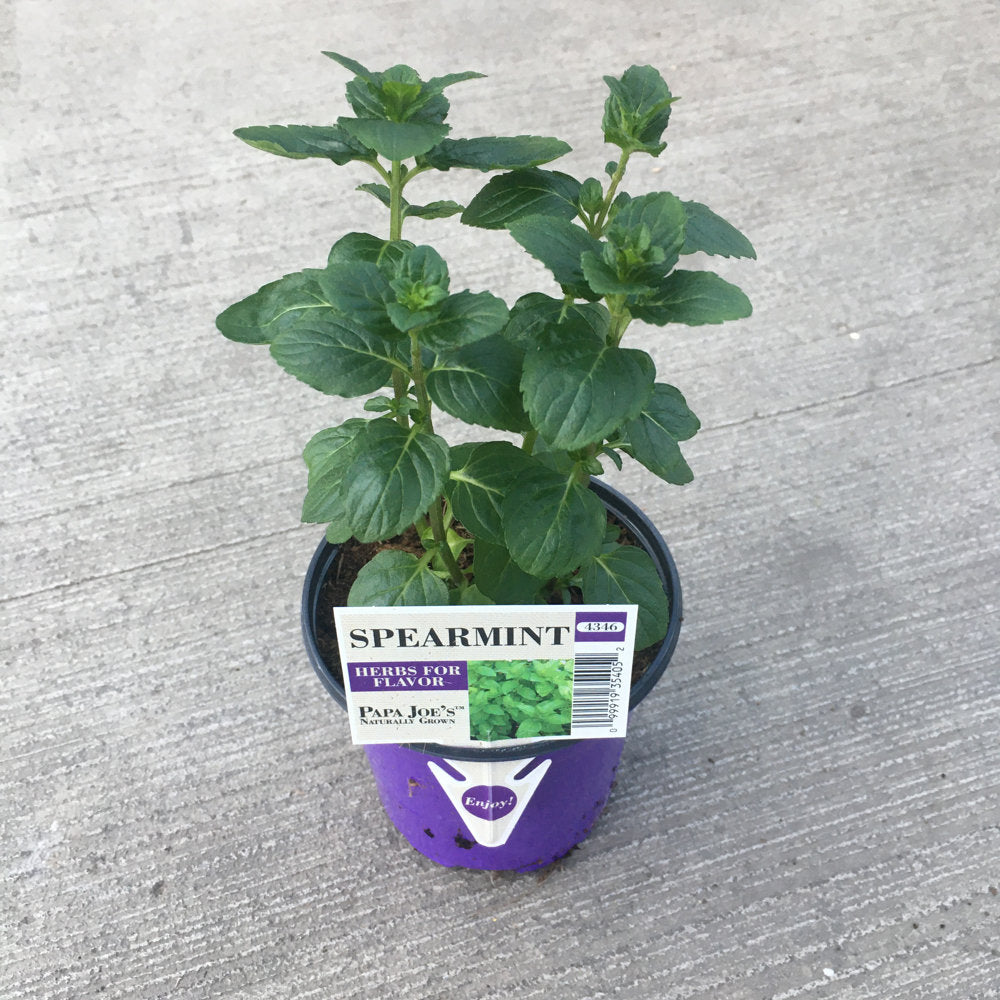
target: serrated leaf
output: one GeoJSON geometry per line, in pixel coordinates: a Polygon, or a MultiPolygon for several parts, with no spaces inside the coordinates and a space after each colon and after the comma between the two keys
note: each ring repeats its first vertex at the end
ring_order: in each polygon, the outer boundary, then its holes
{"type": "Polygon", "coordinates": [[[749,299],[739,288],[712,272],[675,270],[666,277],[654,294],[628,306],[633,317],[658,325],[675,322],[691,325],[715,324],[750,316],[753,310],[749,299]]]}
{"type": "Polygon", "coordinates": [[[229,339],[246,344],[268,344],[280,333],[297,325],[314,310],[331,310],[330,305],[319,286],[317,278],[319,271],[311,269],[306,271],[292,273],[263,286],[254,293],[225,309],[216,319],[217,328],[229,339]]]}
{"type": "Polygon", "coordinates": [[[605,509],[594,493],[570,477],[566,477],[542,467],[524,475],[515,482],[501,506],[506,547],[519,567],[531,575],[544,579],[569,573],[599,551],[606,521],[605,509]]]}
{"type": "Polygon", "coordinates": [[[660,640],[665,636],[669,619],[669,605],[662,581],[650,556],[643,550],[634,546],[616,546],[609,551],[600,553],[582,567],[578,580],[585,602],[589,604],[637,604],[639,609],[635,648],[642,649],[660,640]]]}
{"type": "Polygon", "coordinates": [[[639,350],[589,342],[563,344],[558,351],[541,348],[526,353],[521,385],[526,409],[532,423],[551,446],[567,450],[577,449],[601,440],[623,423],[637,416],[652,394],[655,366],[648,354],[639,350]]]}
{"type": "Polygon", "coordinates": [[[373,72],[351,58],[332,52],[323,52],[356,75],[348,84],[347,93],[349,102],[360,117],[403,122],[442,122],[450,106],[442,92],[447,87],[465,80],[481,77],[480,73],[469,71],[454,73],[422,81],[413,68],[403,64],[394,66],[382,72],[373,72]]]}
{"type": "Polygon", "coordinates": [[[450,217],[463,212],[463,206],[457,202],[444,200],[429,203],[421,206],[405,203],[403,209],[405,217],[428,219],[436,219],[450,217]]]}
{"type": "Polygon", "coordinates": [[[561,172],[532,169],[524,169],[501,175],[492,179],[476,194],[463,213],[461,222],[482,228],[499,229],[518,219],[534,215],[572,219],[577,216],[577,200],[581,185],[572,177],[561,172]]]}
{"type": "Polygon", "coordinates": [[[682,203],[687,216],[684,245],[680,252],[684,254],[699,252],[726,257],[747,258],[756,259],[756,253],[750,241],[737,229],[704,205],[693,201],[682,203]]]}
{"type": "Polygon", "coordinates": [[[502,546],[504,539],[501,511],[504,499],[513,481],[537,466],[530,456],[509,442],[464,443],[451,449],[451,471],[446,489],[456,517],[476,537],[476,552],[482,539],[502,546]]]}
{"type": "Polygon", "coordinates": [[[320,431],[307,444],[303,454],[308,470],[308,488],[303,504],[301,520],[307,523],[329,523],[327,539],[339,543],[351,538],[349,520],[340,500],[339,491],[344,473],[355,456],[357,437],[366,424],[365,420],[353,418],[338,426],[320,431]]]}
{"type": "Polygon", "coordinates": [[[391,203],[391,195],[388,186],[384,184],[374,183],[366,183],[357,186],[355,190],[362,191],[370,194],[386,207],[390,207],[391,203]]]}
{"type": "Polygon", "coordinates": [[[358,62],[348,57],[332,51],[323,51],[322,54],[333,60],[351,72],[365,80],[370,80],[375,74],[358,62]]]}
{"type": "Polygon", "coordinates": [[[375,555],[360,571],[348,595],[348,606],[355,607],[424,606],[440,606],[449,604],[449,593],[447,585],[413,554],[398,550],[383,550],[375,555]]]}
{"type": "Polygon", "coordinates": [[[520,349],[498,336],[492,336],[440,356],[427,374],[427,389],[432,401],[448,414],[471,424],[514,432],[525,432],[531,428],[522,403],[520,387],[523,355],[520,349]]]}
{"type": "Polygon", "coordinates": [[[661,248],[665,255],[660,274],[665,274],[676,262],[685,240],[685,229],[688,217],[684,204],[675,196],[667,192],[656,192],[629,199],[614,216],[614,227],[630,231],[638,230],[642,225],[647,227],[652,245],[661,248]]]}
{"type": "Polygon", "coordinates": [[[400,161],[425,153],[444,138],[450,130],[449,126],[432,122],[392,121],[370,118],[340,118],[337,123],[351,136],[363,145],[392,161],[400,161]]]}
{"type": "Polygon", "coordinates": [[[581,264],[581,256],[586,252],[601,253],[601,243],[581,227],[564,218],[533,215],[517,219],[508,225],[508,229],[513,237],[529,254],[542,262],[552,273],[558,283],[567,291],[577,297],[593,300],[601,296],[592,291],[586,281],[581,264]]]}
{"type": "Polygon", "coordinates": [[[461,71],[429,79],[423,86],[427,89],[436,92],[441,92],[446,88],[458,83],[467,81],[473,79],[480,79],[485,78],[485,74],[475,71],[461,71]]]}
{"type": "Polygon", "coordinates": [[[490,542],[483,538],[476,539],[473,569],[476,586],[480,591],[497,604],[536,604],[543,580],[532,576],[519,568],[503,545],[490,542]]]}
{"type": "Polygon", "coordinates": [[[672,386],[657,383],[652,397],[639,416],[624,425],[622,432],[627,443],[625,451],[665,481],[677,485],[683,485],[693,480],[693,474],[681,453],[678,442],[692,437],[700,427],[700,422],[687,406],[682,394],[672,386]]]}
{"type": "Polygon", "coordinates": [[[623,279],[605,262],[601,256],[591,252],[582,254],[581,263],[583,272],[590,288],[601,295],[626,294],[636,294],[653,291],[653,286],[644,281],[638,281],[623,279]]]}
{"type": "Polygon", "coordinates": [[[341,489],[341,500],[350,517],[354,536],[361,541],[376,541],[394,536],[410,525],[441,496],[449,469],[449,455],[447,443],[436,435],[423,432],[416,426],[406,430],[389,417],[370,420],[358,438],[356,456],[344,474],[341,489]]]}
{"type": "Polygon", "coordinates": [[[480,137],[469,139],[445,139],[422,157],[422,162],[439,170],[458,168],[476,169],[481,171],[500,170],[515,170],[537,166],[555,159],[571,151],[571,146],[555,137],[523,136],[511,137],[480,137]]]}
{"type": "Polygon", "coordinates": [[[296,326],[281,333],[272,341],[270,351],[275,360],[285,371],[323,393],[351,397],[369,393],[387,384],[390,380],[394,358],[391,343],[371,332],[351,324],[348,320],[331,315],[321,323],[317,321],[296,326]]]}
{"type": "Polygon", "coordinates": [[[605,306],[599,303],[568,303],[564,300],[552,298],[541,293],[529,293],[519,298],[511,310],[509,319],[503,331],[504,338],[526,349],[536,344],[543,336],[547,344],[578,341],[593,341],[599,344],[605,344],[610,328],[610,316],[605,306]]]}
{"type": "Polygon", "coordinates": [[[440,303],[434,317],[419,327],[419,337],[421,344],[437,352],[452,351],[496,334],[504,327],[508,317],[508,309],[502,300],[488,292],[473,293],[467,290],[449,296],[440,303]]]}
{"type": "Polygon", "coordinates": [[[603,77],[611,92],[605,104],[602,125],[606,142],[617,145],[624,150],[658,155],[666,145],[662,140],[662,134],[668,124],[671,104],[676,100],[658,71],[651,66],[632,65],[619,80],[610,76],[603,77]]]}
{"type": "Polygon", "coordinates": [[[402,332],[407,332],[432,321],[438,314],[442,303],[448,296],[449,279],[447,265],[437,252],[430,246],[423,245],[407,250],[402,256],[389,283],[395,298],[387,304],[387,312],[394,326],[402,332]]]}
{"type": "Polygon", "coordinates": [[[371,151],[340,126],[270,125],[245,127],[235,130],[234,135],[249,145],[273,154],[295,159],[316,158],[329,159],[341,166],[353,160],[372,160],[371,151]]]}
{"type": "Polygon", "coordinates": [[[336,312],[370,333],[390,340],[400,337],[399,332],[392,323],[387,312],[388,304],[394,300],[394,295],[387,279],[377,265],[368,261],[356,261],[347,263],[334,263],[318,274],[318,283],[325,298],[336,312]]]}
{"type": "MultiPolygon", "coordinates": [[[[421,206],[412,204],[401,198],[402,210],[404,217],[431,219],[445,218],[458,214],[463,211],[463,206],[453,201],[437,201],[421,206]]],[[[387,185],[376,183],[368,183],[357,186],[356,190],[363,191],[372,195],[382,204],[386,207],[391,207],[391,195],[387,185]]]]}
{"type": "Polygon", "coordinates": [[[348,233],[332,246],[328,256],[328,265],[364,261],[377,264],[384,273],[394,275],[397,266],[405,254],[414,248],[414,244],[404,240],[392,241],[365,233],[348,233]]]}

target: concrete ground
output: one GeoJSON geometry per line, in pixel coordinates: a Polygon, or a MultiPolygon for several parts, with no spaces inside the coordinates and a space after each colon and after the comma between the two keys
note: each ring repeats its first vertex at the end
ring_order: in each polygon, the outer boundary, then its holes
{"type": "MultiPolygon", "coordinates": [[[[4,1000],[134,998],[685,1000],[974,1000],[1000,997],[1000,740],[997,294],[1000,10],[987,0],[751,4],[740,0],[370,3],[8,0],[0,11],[5,185],[3,335],[0,365],[0,994],[4,1000]],[[650,330],[639,337],[704,421],[687,450],[695,483],[667,489],[635,465],[614,478],[659,524],[681,568],[687,617],[672,668],[637,713],[611,803],[586,844],[543,878],[439,869],[409,848],[384,819],[360,750],[307,664],[298,631],[298,590],[319,531],[299,524],[305,440],[353,411],[279,373],[263,350],[227,343],[212,327],[219,309],[283,272],[321,263],[335,236],[374,224],[361,170],[267,157],[230,136],[241,124],[330,121],[342,112],[345,74],[318,53],[333,48],[376,68],[408,60],[426,75],[477,68],[491,77],[452,90],[455,135],[555,133],[575,146],[567,170],[600,173],[602,75],[651,62],[679,93],[666,155],[637,164],[630,186],[704,200],[751,235],[760,260],[719,265],[756,303],[752,319],[719,327],[650,330]]],[[[469,231],[454,221],[412,223],[412,238],[435,240],[452,263],[454,287],[492,288],[510,301],[546,279],[503,235],[469,231]]],[[[466,199],[483,178],[452,173],[432,197],[466,199]]]]}

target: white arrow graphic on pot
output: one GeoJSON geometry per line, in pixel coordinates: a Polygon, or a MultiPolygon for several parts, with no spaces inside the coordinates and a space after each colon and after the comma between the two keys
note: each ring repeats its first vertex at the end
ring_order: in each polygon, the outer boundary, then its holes
{"type": "Polygon", "coordinates": [[[510,761],[488,762],[455,761],[444,758],[445,763],[463,777],[455,778],[433,761],[428,762],[429,768],[447,795],[478,844],[487,847],[499,847],[506,843],[551,763],[551,759],[545,760],[522,778],[514,777],[533,762],[522,759],[510,761]]]}

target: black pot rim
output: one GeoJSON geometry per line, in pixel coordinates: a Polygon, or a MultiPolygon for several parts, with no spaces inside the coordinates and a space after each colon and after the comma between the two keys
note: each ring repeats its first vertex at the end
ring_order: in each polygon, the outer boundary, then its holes
{"type": "MultiPolygon", "coordinates": [[[[651,691],[668,665],[678,642],[683,610],[680,580],[674,560],[662,536],[646,515],[625,496],[601,480],[592,479],[590,487],[607,507],[639,541],[654,561],[668,597],[669,615],[667,632],[654,659],[640,678],[630,689],[629,710],[634,709],[651,691]]],[[[301,605],[301,619],[304,642],[310,662],[327,691],[342,708],[346,708],[345,690],[321,657],[317,643],[315,623],[320,593],[340,548],[324,539],[313,554],[304,582],[301,605]]],[[[572,745],[577,740],[549,740],[527,745],[486,748],[448,746],[434,743],[410,743],[401,745],[420,753],[459,760],[507,760],[538,756],[572,745]]]]}

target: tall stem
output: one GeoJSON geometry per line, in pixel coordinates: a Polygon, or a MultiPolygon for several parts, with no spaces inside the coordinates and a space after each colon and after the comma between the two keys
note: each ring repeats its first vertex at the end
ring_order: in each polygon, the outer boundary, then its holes
{"type": "MultiPolygon", "coordinates": [[[[390,240],[400,240],[403,220],[402,201],[402,165],[400,161],[392,161],[390,174],[385,178],[389,181],[390,199],[390,240]]],[[[406,396],[409,386],[409,381],[400,369],[394,368],[392,375],[394,396],[398,403],[406,396]]],[[[400,411],[396,418],[398,423],[406,429],[409,425],[409,421],[405,413],[400,411]]]]}
{"type": "Polygon", "coordinates": [[[403,218],[402,189],[403,185],[402,162],[394,160],[391,164],[391,170],[389,187],[390,193],[390,240],[401,240],[401,234],[403,218]]]}
{"type": "Polygon", "coordinates": [[[609,212],[619,186],[624,176],[630,152],[623,150],[614,174],[613,174],[600,211],[595,220],[595,230],[598,237],[603,235],[609,212]]]}
{"type": "MultiPolygon", "coordinates": [[[[428,512],[428,517],[433,538],[437,544],[437,552],[454,585],[461,586],[465,584],[465,578],[447,542],[447,534],[440,502],[435,501],[428,512]]],[[[426,377],[423,365],[419,340],[416,332],[411,332],[411,369],[414,386],[421,412],[421,429],[427,433],[433,433],[431,403],[426,386],[426,377]]]]}

